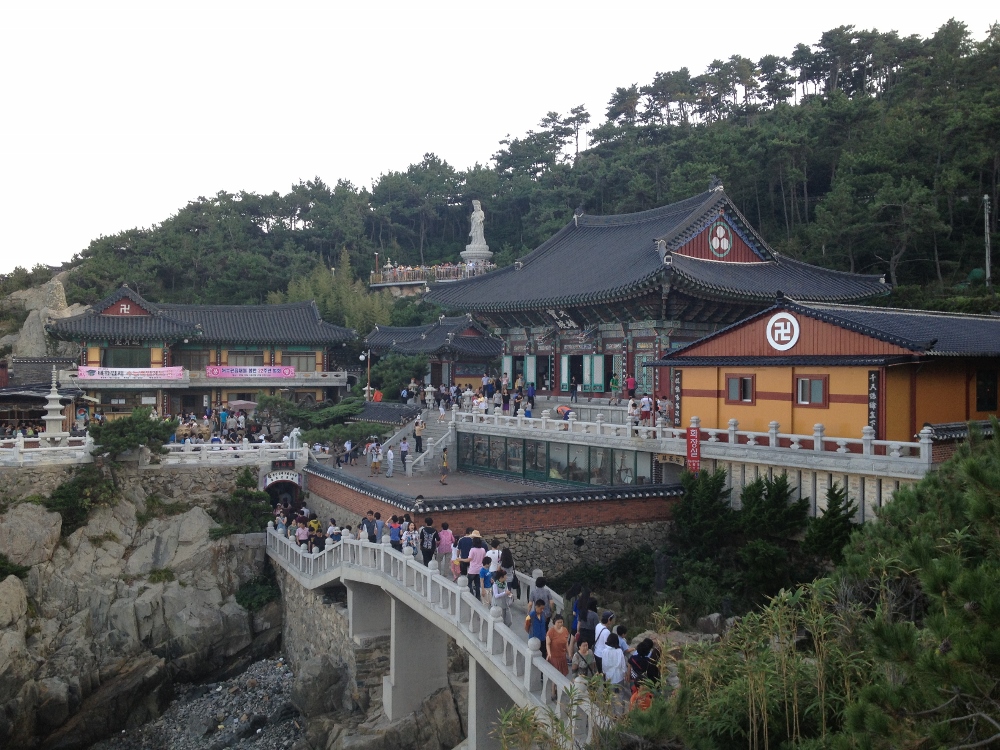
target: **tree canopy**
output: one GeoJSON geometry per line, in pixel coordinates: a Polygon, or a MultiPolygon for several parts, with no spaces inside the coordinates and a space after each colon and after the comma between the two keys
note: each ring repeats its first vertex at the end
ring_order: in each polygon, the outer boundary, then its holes
{"type": "MultiPolygon", "coordinates": [[[[885,274],[895,285],[951,288],[983,265],[983,197],[989,195],[995,209],[1000,197],[1000,89],[1000,25],[977,41],[962,22],[952,19],[927,38],[844,26],[824,32],[817,41],[753,60],[737,54],[713,62],[700,74],[687,68],[657,72],[649,82],[624,82],[611,94],[600,122],[582,104],[565,113],[547,111],[535,130],[503,139],[489,162],[460,171],[432,152],[403,170],[384,173],[367,189],[342,180],[331,186],[318,177],[293,186],[287,194],[222,193],[196,199],[159,224],[96,239],[80,255],[67,287],[70,301],[93,302],[124,281],[156,301],[245,303],[327,292],[341,307],[328,307],[328,315],[360,330],[387,315],[387,304],[375,298],[348,312],[343,291],[355,295],[353,275],[364,281],[376,263],[430,264],[456,260],[467,239],[472,199],[482,199],[486,214],[486,237],[502,265],[536,247],[569,220],[577,206],[596,214],[634,212],[669,203],[705,190],[713,175],[720,177],[733,201],[778,251],[831,268],[885,274]],[[321,278],[333,266],[340,277],[321,278]]],[[[925,304],[919,296],[903,293],[906,303],[925,304]]],[[[997,233],[997,213],[993,210],[988,226],[997,233]]]]}

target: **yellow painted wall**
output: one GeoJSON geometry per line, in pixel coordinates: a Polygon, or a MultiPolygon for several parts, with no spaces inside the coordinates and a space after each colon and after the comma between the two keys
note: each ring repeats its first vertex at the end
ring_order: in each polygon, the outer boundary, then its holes
{"type": "Polygon", "coordinates": [[[221,355],[221,365],[228,365],[228,350],[222,348],[221,355]]]}
{"type": "Polygon", "coordinates": [[[322,351],[315,351],[315,371],[321,372],[323,368],[323,355],[322,351]]]}
{"type": "Polygon", "coordinates": [[[282,352],[279,348],[274,351],[274,362],[276,366],[282,364],[282,352]]]}
{"type": "Polygon", "coordinates": [[[101,361],[101,352],[100,347],[91,346],[87,348],[87,362],[88,366],[99,366],[101,361]]]}
{"type": "Polygon", "coordinates": [[[156,368],[164,367],[164,352],[163,348],[156,347],[152,347],[150,351],[151,367],[156,368]]]}
{"type": "MultiPolygon", "coordinates": [[[[847,403],[837,402],[833,399],[826,408],[815,408],[794,404],[793,409],[794,416],[789,430],[782,423],[782,431],[797,434],[813,434],[815,423],[823,423],[826,433],[840,437],[858,438],[862,437],[862,428],[868,424],[867,403],[847,403]]],[[[796,388],[795,378],[813,375],[829,375],[829,394],[833,396],[849,396],[864,397],[867,402],[867,381],[868,367],[858,367],[842,368],[797,367],[789,369],[789,388],[796,388]]],[[[793,399],[797,400],[797,393],[793,393],[793,399]]]]}
{"type": "MultiPolygon", "coordinates": [[[[917,375],[916,420],[915,428],[918,432],[924,423],[944,423],[965,420],[968,391],[965,363],[960,361],[938,361],[923,364],[917,375]]],[[[972,386],[973,392],[975,385],[973,381],[972,386]]]]}
{"type": "Polygon", "coordinates": [[[890,440],[910,441],[912,437],[911,428],[911,411],[910,382],[912,365],[886,367],[885,408],[885,417],[886,435],[878,437],[890,440]]]}

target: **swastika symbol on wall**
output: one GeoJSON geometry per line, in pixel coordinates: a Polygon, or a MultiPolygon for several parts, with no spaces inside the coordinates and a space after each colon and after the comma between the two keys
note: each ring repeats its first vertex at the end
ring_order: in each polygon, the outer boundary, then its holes
{"type": "Polygon", "coordinates": [[[794,347],[799,338],[800,330],[799,324],[795,317],[788,313],[780,312],[771,317],[766,326],[766,335],[769,346],[778,351],[786,351],[794,347]]]}

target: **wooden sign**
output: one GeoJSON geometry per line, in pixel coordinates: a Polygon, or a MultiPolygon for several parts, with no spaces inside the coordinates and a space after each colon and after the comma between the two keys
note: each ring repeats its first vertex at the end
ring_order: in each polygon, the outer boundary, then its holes
{"type": "Polygon", "coordinates": [[[672,464],[681,466],[685,466],[685,457],[683,456],[671,454],[657,454],[656,457],[657,462],[661,464],[672,464]]]}

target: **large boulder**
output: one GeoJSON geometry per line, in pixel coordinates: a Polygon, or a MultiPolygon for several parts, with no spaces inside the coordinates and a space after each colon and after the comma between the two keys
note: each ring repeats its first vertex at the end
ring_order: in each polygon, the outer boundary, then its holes
{"type": "Polygon", "coordinates": [[[16,564],[30,566],[51,560],[54,551],[59,542],[61,529],[61,515],[47,511],[42,506],[31,503],[22,503],[16,505],[0,517],[0,552],[16,564]]]}
{"type": "Polygon", "coordinates": [[[312,658],[302,664],[296,674],[291,693],[291,701],[301,714],[309,718],[333,712],[342,706],[344,693],[348,680],[347,668],[334,664],[327,655],[312,658]]]}

